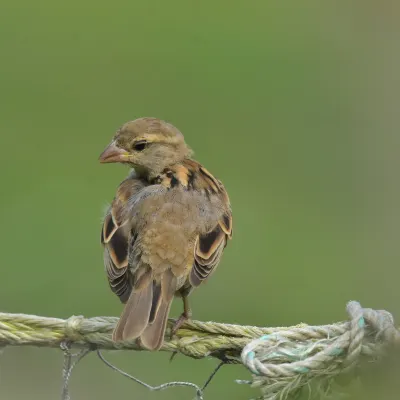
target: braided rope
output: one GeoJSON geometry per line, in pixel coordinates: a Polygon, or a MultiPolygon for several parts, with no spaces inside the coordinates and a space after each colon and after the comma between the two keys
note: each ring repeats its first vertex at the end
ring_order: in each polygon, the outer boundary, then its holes
{"type": "MultiPolygon", "coordinates": [[[[264,399],[270,400],[288,397],[314,381],[320,382],[320,387],[326,392],[334,376],[354,370],[363,355],[375,358],[382,355],[389,345],[400,345],[400,332],[394,325],[393,318],[388,312],[362,308],[358,302],[349,302],[347,308],[351,321],[321,326],[312,326],[301,324],[290,327],[268,328],[227,324],[213,322],[187,321],[170,341],[168,330],[165,342],[161,350],[180,353],[197,359],[209,356],[232,362],[242,362],[252,373],[252,381],[237,381],[241,383],[250,383],[261,390],[264,399]]],[[[141,350],[133,340],[117,344],[111,340],[111,333],[118,319],[114,317],[96,317],[87,319],[81,316],[72,316],[66,320],[21,314],[0,313],[0,346],[21,346],[26,345],[52,347],[59,347],[66,343],[72,348],[119,350],[124,349],[141,350]]],[[[174,322],[169,321],[169,330],[174,322]]]]}
{"type": "Polygon", "coordinates": [[[359,303],[353,301],[348,303],[347,310],[350,317],[350,322],[343,324],[335,325],[337,329],[308,326],[301,330],[286,329],[262,336],[252,341],[243,348],[241,357],[243,362],[253,374],[253,380],[252,385],[261,389],[264,399],[286,398],[289,394],[295,394],[303,387],[308,386],[316,380],[318,385],[317,395],[322,390],[325,394],[330,391],[333,380],[337,375],[351,372],[360,362],[361,355],[374,358],[381,357],[389,346],[400,346],[400,332],[394,325],[392,315],[385,311],[377,311],[370,309],[363,309],[359,303]]]}

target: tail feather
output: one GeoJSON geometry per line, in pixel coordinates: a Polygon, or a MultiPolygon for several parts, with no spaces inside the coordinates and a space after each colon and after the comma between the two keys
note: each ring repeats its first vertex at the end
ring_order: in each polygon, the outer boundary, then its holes
{"type": "Polygon", "coordinates": [[[152,324],[154,321],[161,303],[161,285],[156,283],[157,282],[153,281],[153,296],[151,310],[149,318],[149,324],[152,324]]]}
{"type": "MultiPolygon", "coordinates": [[[[159,294],[158,293],[159,298],[156,303],[153,303],[155,309],[154,316],[151,322],[141,335],[141,343],[147,348],[151,350],[158,350],[162,345],[165,333],[169,312],[173,298],[177,288],[177,279],[171,270],[167,270],[162,277],[160,286],[161,290],[159,294]]],[[[153,315],[153,308],[152,313],[153,315]]]]}
{"type": "Polygon", "coordinates": [[[150,285],[138,292],[132,292],[120,318],[120,319],[113,333],[113,340],[118,341],[138,338],[145,329],[148,323],[151,308],[152,290],[152,285],[150,285]]]}
{"type": "Polygon", "coordinates": [[[160,305],[155,319],[153,323],[146,328],[141,335],[140,339],[144,347],[150,350],[158,350],[162,346],[167,323],[169,312],[171,305],[172,301],[166,302],[162,300],[160,305]]]}
{"type": "Polygon", "coordinates": [[[131,340],[139,337],[143,346],[150,350],[158,350],[162,345],[164,337],[169,313],[172,301],[177,288],[177,280],[172,271],[168,270],[161,277],[161,282],[157,283],[151,279],[151,273],[145,273],[140,276],[135,285],[126,304],[119,321],[113,333],[113,340],[118,341],[131,340]]]}
{"type": "Polygon", "coordinates": [[[150,273],[147,278],[144,274],[133,289],[125,306],[118,323],[113,333],[113,341],[121,341],[134,339],[140,336],[148,324],[149,320],[153,296],[153,287],[150,273]]]}
{"type": "Polygon", "coordinates": [[[162,297],[165,302],[171,302],[177,289],[177,279],[175,275],[173,274],[171,270],[166,270],[162,276],[161,283],[161,291],[162,297]]]}

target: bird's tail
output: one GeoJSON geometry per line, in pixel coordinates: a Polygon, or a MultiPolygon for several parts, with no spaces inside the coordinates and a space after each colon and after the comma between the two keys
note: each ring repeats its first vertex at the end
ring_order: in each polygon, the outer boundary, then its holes
{"type": "Polygon", "coordinates": [[[165,271],[159,282],[153,281],[151,270],[147,268],[136,281],[119,321],[113,333],[113,341],[119,341],[132,340],[140,337],[140,341],[144,347],[150,350],[157,350],[162,346],[169,312],[174,294],[177,288],[177,280],[170,269],[165,271]]]}

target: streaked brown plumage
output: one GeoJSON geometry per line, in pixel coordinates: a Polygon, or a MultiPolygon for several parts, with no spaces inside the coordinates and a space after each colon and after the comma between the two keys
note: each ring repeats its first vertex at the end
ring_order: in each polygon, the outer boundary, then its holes
{"type": "Polygon", "coordinates": [[[205,281],[215,271],[227,242],[232,235],[232,218],[229,198],[221,182],[197,162],[190,158],[192,153],[179,130],[167,122],[154,118],[141,118],[124,124],[117,132],[111,143],[100,157],[100,162],[121,162],[134,168],[119,186],[115,197],[105,216],[101,237],[104,248],[104,262],[110,287],[125,306],[118,324],[113,333],[113,340],[118,341],[139,338],[142,345],[151,350],[159,349],[162,345],[170,308],[174,295],[181,296],[184,302],[184,311],[174,328],[175,331],[184,320],[191,317],[187,297],[193,289],[205,281]]]}

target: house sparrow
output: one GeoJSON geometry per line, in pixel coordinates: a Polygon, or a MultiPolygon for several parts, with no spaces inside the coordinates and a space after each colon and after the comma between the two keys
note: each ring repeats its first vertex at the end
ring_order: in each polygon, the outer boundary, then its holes
{"type": "Polygon", "coordinates": [[[139,338],[142,346],[150,350],[157,350],[162,346],[170,308],[174,295],[183,297],[184,311],[173,327],[173,333],[192,315],[187,298],[191,291],[207,280],[216,269],[228,240],[232,235],[232,218],[229,198],[222,183],[200,164],[191,158],[192,152],[185,142],[182,133],[173,125],[155,118],[140,118],[125,124],[117,131],[109,145],[99,157],[101,163],[122,163],[134,168],[119,186],[115,197],[105,216],[101,234],[101,241],[104,247],[104,263],[110,287],[125,305],[120,319],[113,333],[113,340],[118,341],[139,338]]]}

